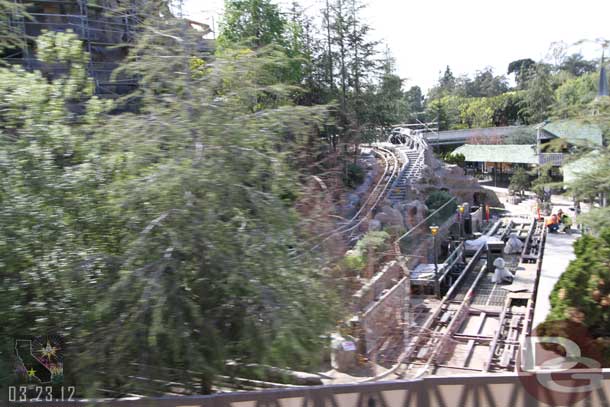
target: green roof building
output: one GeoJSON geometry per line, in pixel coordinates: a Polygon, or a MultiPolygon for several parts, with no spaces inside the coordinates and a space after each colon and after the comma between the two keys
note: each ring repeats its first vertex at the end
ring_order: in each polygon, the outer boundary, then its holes
{"type": "Polygon", "coordinates": [[[466,144],[454,150],[453,154],[463,154],[466,162],[493,163],[526,164],[538,164],[538,159],[535,145],[508,145],[500,144],[494,145],[466,144]]]}
{"type": "Polygon", "coordinates": [[[545,124],[540,128],[539,141],[543,143],[556,138],[564,139],[568,143],[572,145],[587,145],[594,147],[603,145],[603,134],[601,129],[598,125],[582,120],[562,120],[555,121],[545,124]]]}
{"type": "Polygon", "coordinates": [[[592,169],[596,168],[599,155],[594,151],[578,159],[569,162],[564,165],[562,169],[563,170],[564,184],[571,184],[577,182],[581,175],[589,173],[592,169]]]}

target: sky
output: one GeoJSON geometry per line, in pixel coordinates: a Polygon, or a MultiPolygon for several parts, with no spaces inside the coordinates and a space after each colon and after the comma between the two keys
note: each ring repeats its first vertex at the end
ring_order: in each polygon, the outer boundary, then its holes
{"type": "MultiPolygon", "coordinates": [[[[399,75],[406,80],[405,87],[417,85],[426,90],[436,83],[440,74],[448,64],[455,75],[471,74],[490,65],[496,74],[506,74],[509,62],[527,57],[536,60],[549,59],[551,44],[562,41],[569,46],[568,53],[581,52],[589,59],[601,57],[601,46],[591,44],[573,45],[578,41],[585,39],[610,38],[610,25],[607,20],[610,13],[610,0],[514,0],[508,1],[490,0],[369,0],[363,16],[373,29],[372,38],[387,43],[396,61],[399,75]]],[[[217,27],[222,17],[222,0],[185,0],[185,9],[190,17],[217,27]]],[[[323,0],[299,0],[311,13],[321,9],[323,0]]],[[[278,5],[287,1],[279,0],[278,5]]]]}

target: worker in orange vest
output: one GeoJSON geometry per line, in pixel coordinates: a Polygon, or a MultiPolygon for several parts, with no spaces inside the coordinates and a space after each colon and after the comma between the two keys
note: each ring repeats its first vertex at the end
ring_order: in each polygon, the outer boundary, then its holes
{"type": "Polygon", "coordinates": [[[549,218],[547,219],[546,224],[547,229],[548,227],[549,232],[553,233],[557,232],[559,227],[559,222],[558,217],[555,213],[549,218]]]}

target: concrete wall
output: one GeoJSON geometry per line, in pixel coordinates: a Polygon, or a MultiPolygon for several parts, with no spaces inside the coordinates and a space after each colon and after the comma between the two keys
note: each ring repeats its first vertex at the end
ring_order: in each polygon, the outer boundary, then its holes
{"type": "Polygon", "coordinates": [[[358,292],[353,295],[352,311],[356,313],[363,311],[371,304],[382,296],[383,291],[392,288],[403,276],[403,272],[399,265],[396,261],[391,261],[383,266],[382,270],[373,276],[370,281],[361,288],[358,292]]]}
{"type": "Polygon", "coordinates": [[[386,293],[376,302],[370,305],[361,318],[361,327],[366,349],[367,355],[378,348],[382,345],[382,339],[386,338],[402,326],[404,308],[407,297],[408,282],[408,278],[403,278],[391,289],[386,293]]]}

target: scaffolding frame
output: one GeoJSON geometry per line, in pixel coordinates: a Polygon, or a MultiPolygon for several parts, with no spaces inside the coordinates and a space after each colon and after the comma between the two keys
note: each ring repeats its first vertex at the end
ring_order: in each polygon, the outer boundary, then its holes
{"type": "MultiPolygon", "coordinates": [[[[29,70],[40,66],[28,41],[37,35],[44,29],[51,31],[63,31],[72,30],[81,40],[89,57],[87,68],[88,74],[95,82],[95,93],[102,96],[115,97],[128,92],[137,86],[137,80],[133,78],[114,78],[111,73],[127,55],[127,50],[134,39],[138,22],[137,7],[137,0],[124,1],[120,10],[110,5],[111,0],[12,0],[17,5],[26,5],[32,10],[27,13],[32,18],[27,20],[22,16],[12,16],[10,20],[13,27],[21,33],[24,45],[20,52],[20,56],[10,55],[4,59],[12,63],[20,64],[29,70]],[[45,10],[45,5],[54,5],[58,11],[57,13],[37,12],[36,8],[45,10]],[[116,55],[108,57],[103,54],[112,53],[116,55]]],[[[58,72],[57,67],[52,70],[58,72]]]]}

